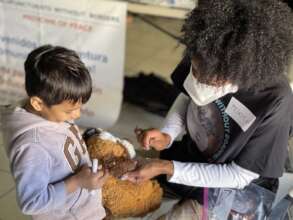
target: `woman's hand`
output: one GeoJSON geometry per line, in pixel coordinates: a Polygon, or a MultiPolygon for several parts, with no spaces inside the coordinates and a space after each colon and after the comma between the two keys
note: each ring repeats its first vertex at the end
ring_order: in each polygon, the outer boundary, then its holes
{"type": "Polygon", "coordinates": [[[135,171],[129,172],[123,175],[122,179],[124,180],[128,180],[135,183],[140,183],[150,179],[161,174],[166,174],[172,177],[174,168],[173,166],[173,162],[171,161],[156,159],[148,159],[145,163],[145,164],[139,166],[135,171]]]}
{"type": "Polygon", "coordinates": [[[137,140],[145,150],[149,150],[151,147],[157,150],[158,151],[160,151],[164,149],[170,144],[171,140],[171,139],[170,135],[164,133],[157,129],[145,129],[135,128],[134,132],[135,132],[137,139],[137,140]]]}

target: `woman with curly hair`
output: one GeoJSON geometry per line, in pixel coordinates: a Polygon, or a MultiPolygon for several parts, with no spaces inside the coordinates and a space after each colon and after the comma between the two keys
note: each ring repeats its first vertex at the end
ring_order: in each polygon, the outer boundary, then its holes
{"type": "MultiPolygon", "coordinates": [[[[289,7],[285,3],[275,0],[205,0],[199,2],[198,7],[191,11],[182,28],[183,35],[182,40],[186,47],[184,58],[172,74],[172,79],[175,85],[180,88],[182,92],[173,104],[161,129],[136,129],[137,137],[143,148],[148,149],[152,148],[160,152],[160,159],[151,161],[137,170],[126,175],[129,180],[140,182],[165,173],[168,178],[160,175],[160,179],[168,194],[181,198],[191,198],[202,204],[204,188],[222,195],[221,189],[233,189],[239,195],[252,186],[258,186],[271,192],[276,192],[278,185],[278,178],[282,175],[287,155],[287,148],[289,136],[293,126],[293,94],[286,77],[286,73],[293,48],[293,17],[289,7]],[[173,141],[184,129],[186,133],[180,141],[173,141]]],[[[234,201],[239,210],[244,210],[239,203],[234,201]]],[[[255,196],[263,197],[255,192],[255,196]]],[[[233,205],[231,209],[235,212],[233,205]]]]}

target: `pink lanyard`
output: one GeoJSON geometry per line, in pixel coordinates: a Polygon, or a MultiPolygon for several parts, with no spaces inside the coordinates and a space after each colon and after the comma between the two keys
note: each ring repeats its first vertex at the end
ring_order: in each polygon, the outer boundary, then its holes
{"type": "Polygon", "coordinates": [[[203,205],[202,212],[202,216],[201,220],[208,220],[208,188],[204,188],[203,191],[203,205]]]}

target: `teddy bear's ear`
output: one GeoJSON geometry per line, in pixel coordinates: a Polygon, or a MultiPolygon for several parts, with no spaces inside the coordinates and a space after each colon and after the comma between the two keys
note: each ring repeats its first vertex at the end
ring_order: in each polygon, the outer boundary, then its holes
{"type": "Polygon", "coordinates": [[[87,140],[91,137],[95,135],[97,135],[102,131],[99,129],[93,128],[89,128],[85,130],[82,136],[85,141],[87,142],[87,140]]]}

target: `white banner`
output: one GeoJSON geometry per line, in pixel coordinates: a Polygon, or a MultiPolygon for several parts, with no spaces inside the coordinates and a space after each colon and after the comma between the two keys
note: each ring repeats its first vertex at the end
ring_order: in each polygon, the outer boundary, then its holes
{"type": "Polygon", "coordinates": [[[134,2],[148,4],[163,6],[178,8],[189,9],[193,9],[197,4],[197,0],[127,0],[130,2],[134,2]]]}
{"type": "Polygon", "coordinates": [[[83,126],[90,126],[106,128],[110,126],[117,120],[120,110],[122,98],[124,67],[126,20],[126,3],[119,2],[90,0],[52,0],[48,1],[32,0],[0,0],[0,104],[7,104],[11,102],[25,97],[24,82],[24,71],[23,64],[28,53],[35,48],[44,44],[60,45],[75,50],[89,69],[93,80],[94,91],[90,100],[84,107],[82,111],[82,116],[78,123],[83,126]]]}

